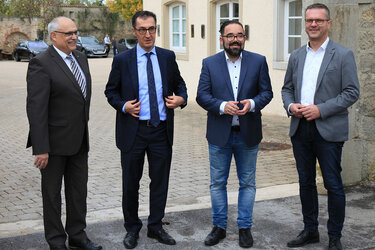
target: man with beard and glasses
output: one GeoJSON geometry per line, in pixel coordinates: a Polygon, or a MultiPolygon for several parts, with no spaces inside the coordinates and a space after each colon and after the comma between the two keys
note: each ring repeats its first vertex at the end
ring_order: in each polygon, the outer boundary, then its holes
{"type": "Polygon", "coordinates": [[[226,186],[233,154],[236,162],[237,174],[239,180],[238,213],[237,223],[239,230],[239,245],[246,248],[253,246],[253,239],[251,233],[253,208],[256,189],[255,182],[256,162],[259,144],[262,138],[261,111],[271,100],[273,96],[266,59],[264,56],[243,50],[246,38],[242,24],[233,20],[222,23],[220,30],[220,42],[225,50],[203,60],[203,64],[200,77],[196,100],[208,113],[207,124],[207,138],[209,146],[210,172],[211,178],[210,189],[212,205],[213,223],[213,228],[205,240],[205,245],[212,246],[217,244],[222,239],[226,237],[227,217],[228,207],[226,186]]]}

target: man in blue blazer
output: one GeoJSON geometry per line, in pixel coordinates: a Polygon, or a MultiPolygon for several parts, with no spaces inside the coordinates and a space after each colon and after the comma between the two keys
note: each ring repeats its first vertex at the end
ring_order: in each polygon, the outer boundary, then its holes
{"type": "Polygon", "coordinates": [[[142,223],[138,216],[138,198],[139,182],[142,176],[145,153],[147,152],[150,180],[150,214],[148,218],[148,237],[155,238],[162,243],[170,245],[176,244],[175,240],[162,228],[162,220],[165,210],[172,153],[173,135],[173,125],[174,109],[179,106],[183,109],[187,101],[187,92],[185,83],[180,74],[175,58],[174,52],[164,49],[155,46],[156,18],[154,13],[147,11],[139,11],[132,18],[133,33],[138,39],[137,46],[114,57],[111,71],[105,92],[109,104],[117,110],[116,121],[116,145],[121,151],[121,162],[123,174],[123,211],[127,233],[124,239],[124,246],[129,249],[136,247],[142,223]]]}
{"type": "Polygon", "coordinates": [[[290,133],[299,179],[304,228],[298,236],[287,243],[288,247],[299,247],[311,243],[319,242],[318,221],[318,198],[316,184],[316,159],[318,159],[324,182],[324,186],[328,191],[328,207],[329,219],[327,223],[329,239],[329,250],[343,249],[340,241],[345,215],[345,195],[341,175],[341,159],[343,143],[348,139],[348,108],[359,99],[359,85],[353,52],[329,40],[328,33],[331,23],[329,9],[325,5],[317,3],[307,7],[305,14],[305,29],[309,39],[308,44],[292,52],[290,57],[282,91],[282,97],[287,114],[291,117],[290,133]]]}
{"type": "Polygon", "coordinates": [[[228,21],[223,23],[220,29],[220,41],[223,47],[224,51],[203,60],[203,64],[200,77],[196,100],[201,107],[208,111],[207,126],[207,132],[206,136],[209,144],[210,172],[211,178],[210,190],[212,203],[213,229],[205,240],[205,244],[209,246],[215,245],[222,239],[226,237],[227,217],[228,208],[226,187],[232,155],[235,157],[239,184],[238,210],[239,246],[244,247],[250,247],[254,244],[251,233],[252,221],[252,214],[256,189],[255,182],[256,162],[259,144],[262,138],[261,111],[271,100],[273,96],[266,59],[264,56],[243,50],[246,38],[242,24],[237,21],[228,21]]]}

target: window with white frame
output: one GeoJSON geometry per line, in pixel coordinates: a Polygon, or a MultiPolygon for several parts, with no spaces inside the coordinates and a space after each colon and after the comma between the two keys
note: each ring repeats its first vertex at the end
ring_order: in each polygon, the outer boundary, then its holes
{"type": "Polygon", "coordinates": [[[290,54],[294,50],[301,46],[302,30],[304,29],[302,17],[303,15],[302,4],[302,0],[274,0],[274,6],[275,4],[274,13],[274,51],[273,68],[278,69],[286,69],[290,54]]]}
{"type": "Polygon", "coordinates": [[[223,48],[220,43],[219,39],[220,35],[220,32],[219,32],[221,24],[229,20],[239,20],[239,5],[237,1],[227,1],[223,2],[219,2],[216,6],[216,27],[217,31],[216,42],[216,51],[218,52],[222,50],[223,48]]]}
{"type": "Polygon", "coordinates": [[[186,51],[186,6],[183,4],[175,4],[177,5],[172,5],[169,7],[170,33],[170,48],[175,51],[182,51],[182,52],[186,51]]]}
{"type": "Polygon", "coordinates": [[[285,25],[284,32],[284,60],[287,61],[291,52],[297,48],[301,47],[301,43],[302,21],[302,0],[286,0],[285,3],[285,16],[284,14],[285,19],[284,24],[285,25]]]}

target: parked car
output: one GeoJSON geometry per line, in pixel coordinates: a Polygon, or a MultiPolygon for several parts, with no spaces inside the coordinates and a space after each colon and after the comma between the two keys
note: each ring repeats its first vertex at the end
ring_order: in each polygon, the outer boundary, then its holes
{"type": "Polygon", "coordinates": [[[136,38],[123,38],[119,40],[117,46],[118,53],[135,47],[137,43],[138,42],[136,38]]]}
{"type": "Polygon", "coordinates": [[[86,37],[78,37],[77,46],[77,50],[78,50],[84,53],[89,57],[105,57],[109,56],[104,45],[97,39],[93,36],[88,36],[86,37]]]}
{"type": "Polygon", "coordinates": [[[14,50],[13,55],[15,61],[19,61],[22,59],[27,59],[31,60],[34,56],[47,50],[48,49],[48,45],[43,41],[20,41],[14,50]]]}

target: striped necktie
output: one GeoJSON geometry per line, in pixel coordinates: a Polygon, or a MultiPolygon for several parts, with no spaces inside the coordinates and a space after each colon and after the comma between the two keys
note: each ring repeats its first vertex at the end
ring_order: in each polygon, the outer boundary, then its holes
{"type": "Polygon", "coordinates": [[[84,79],[78,66],[74,59],[73,59],[71,55],[67,55],[66,58],[70,60],[70,62],[71,70],[81,89],[82,93],[84,97],[85,99],[86,97],[86,84],[85,79],[84,79]]]}

